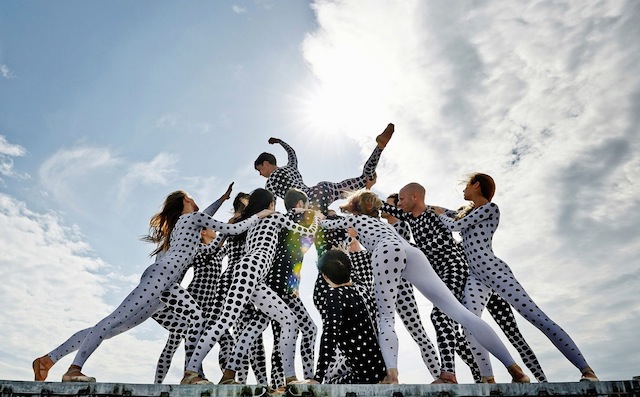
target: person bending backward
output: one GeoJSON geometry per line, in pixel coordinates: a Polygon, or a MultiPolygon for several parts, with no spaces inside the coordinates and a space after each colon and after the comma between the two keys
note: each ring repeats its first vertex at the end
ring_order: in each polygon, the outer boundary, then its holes
{"type": "MultiPolygon", "coordinates": [[[[247,232],[246,243],[246,253],[235,270],[231,288],[227,294],[221,315],[203,332],[185,371],[181,384],[202,384],[211,383],[199,377],[198,372],[204,358],[224,333],[235,323],[241,310],[247,302],[252,301],[258,309],[280,324],[282,332],[279,341],[283,364],[288,381],[295,379],[294,357],[295,353],[295,338],[298,326],[296,318],[286,304],[268,287],[264,284],[264,277],[274,259],[278,233],[283,228],[293,229],[307,236],[313,236],[317,226],[316,220],[309,228],[302,227],[279,213],[274,213],[258,223],[247,232]]],[[[267,208],[272,211],[275,205],[273,194],[264,189],[256,189],[251,195],[249,202],[241,218],[249,217],[254,213],[267,208]]],[[[240,338],[247,341],[245,345],[248,349],[250,342],[242,336],[240,338]]]]}
{"type": "Polygon", "coordinates": [[[318,259],[318,269],[330,287],[326,292],[325,298],[326,308],[322,318],[322,334],[317,369],[314,377],[306,381],[310,383],[367,384],[377,383],[385,378],[386,373],[383,359],[379,344],[376,338],[376,327],[369,315],[363,299],[353,285],[350,278],[351,264],[347,254],[339,250],[329,250],[318,259]],[[329,378],[326,375],[328,367],[335,357],[337,348],[345,358],[349,371],[339,377],[329,378]]]}
{"type": "MultiPolygon", "coordinates": [[[[242,222],[233,225],[215,220],[205,213],[198,212],[199,208],[193,199],[183,191],[175,191],[166,197],[161,211],[152,217],[150,223],[150,234],[145,239],[159,245],[152,255],[161,254],[156,256],[156,261],[145,270],[139,283],[117,308],[94,326],[77,332],[61,345],[45,355],[34,360],[32,366],[36,381],[46,381],[49,369],[61,358],[74,351],[78,351],[72,364],[62,378],[62,382],[95,382],[95,378],[83,375],[81,369],[85,362],[103,341],[126,331],[138,325],[150,317],[158,310],[162,308],[161,294],[177,282],[191,262],[200,244],[200,233],[203,228],[209,228],[229,234],[239,234],[258,223],[259,219],[272,213],[272,210],[265,210],[242,222]]],[[[188,307],[189,302],[183,304],[188,307]]]]}
{"type": "Polygon", "coordinates": [[[286,192],[291,188],[296,188],[305,192],[309,198],[310,207],[321,212],[326,216],[329,206],[335,201],[344,197],[345,193],[366,187],[367,180],[375,178],[375,171],[381,154],[394,132],[394,125],[390,123],[381,134],[376,137],[377,146],[365,164],[362,175],[358,177],[347,179],[337,183],[325,181],[311,187],[306,186],[298,169],[298,163],[296,153],[290,146],[280,139],[271,137],[268,142],[272,144],[278,143],[287,151],[288,161],[286,165],[282,167],[277,166],[277,161],[273,154],[264,152],[258,156],[254,163],[254,168],[264,177],[268,179],[264,187],[278,197],[284,199],[286,192]]]}
{"type": "MultiPolygon", "coordinates": [[[[452,231],[458,231],[462,234],[464,252],[467,256],[469,265],[469,275],[466,283],[463,304],[478,316],[480,316],[491,294],[497,294],[514,307],[524,318],[543,332],[566,358],[581,371],[581,381],[598,381],[596,374],[588,364],[578,348],[568,334],[542,311],[538,307],[515,277],[509,266],[493,253],[492,239],[500,221],[500,212],[498,206],[491,201],[495,191],[495,183],[489,175],[479,173],[471,174],[464,190],[464,199],[473,202],[461,211],[452,211],[437,207],[432,208],[442,223],[452,231]]],[[[479,364],[492,369],[487,351],[479,344],[475,333],[471,334],[466,330],[467,336],[473,349],[478,352],[479,364]]]]}
{"type": "MultiPolygon", "coordinates": [[[[375,294],[378,307],[379,329],[379,340],[387,370],[383,383],[398,383],[397,355],[398,351],[398,339],[395,332],[394,319],[398,286],[402,278],[410,282],[428,299],[450,317],[470,330],[476,336],[477,340],[504,364],[511,375],[513,382],[528,383],[529,379],[515,362],[506,348],[491,327],[464,307],[455,297],[434,271],[424,254],[397,234],[393,227],[379,219],[379,213],[382,203],[376,195],[368,191],[360,190],[349,196],[346,204],[340,207],[344,211],[354,215],[335,220],[321,220],[322,228],[355,228],[358,239],[372,254],[372,263],[375,282],[375,294]]],[[[483,376],[490,376],[491,366],[482,366],[483,376]]]]}
{"type": "MultiPolygon", "coordinates": [[[[467,260],[460,244],[454,240],[451,231],[444,226],[433,212],[429,210],[425,202],[425,188],[417,183],[409,183],[400,189],[397,207],[383,203],[382,211],[408,223],[417,247],[422,250],[436,273],[444,282],[458,300],[462,301],[468,272],[467,260]]],[[[458,326],[437,307],[432,307],[431,320],[435,328],[442,364],[441,371],[435,383],[456,383],[455,368],[455,353],[459,353],[463,360],[470,368],[477,383],[481,381],[480,371],[466,339],[458,330],[458,326]]],[[[546,382],[546,378],[538,362],[537,358],[520,333],[509,304],[497,295],[493,295],[488,306],[490,312],[511,343],[516,347],[525,364],[532,372],[539,382],[546,382]]]]}

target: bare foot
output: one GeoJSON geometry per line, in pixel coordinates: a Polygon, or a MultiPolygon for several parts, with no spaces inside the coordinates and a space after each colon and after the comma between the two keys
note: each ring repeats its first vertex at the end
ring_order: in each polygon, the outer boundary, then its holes
{"type": "Polygon", "coordinates": [[[81,367],[75,365],[71,365],[67,371],[62,377],[62,382],[96,382],[95,378],[84,375],[81,371],[81,367]]]}
{"type": "Polygon", "coordinates": [[[512,383],[530,383],[530,379],[522,370],[517,364],[513,364],[506,368],[512,377],[512,383]]]}
{"type": "Polygon", "coordinates": [[[398,378],[398,372],[397,368],[389,368],[391,369],[387,369],[385,378],[381,381],[380,380],[379,384],[397,384],[399,383],[398,378]]]}
{"type": "Polygon", "coordinates": [[[388,125],[383,132],[376,137],[376,141],[378,146],[382,149],[385,148],[394,132],[394,124],[390,123],[388,125]]]}
{"type": "Polygon", "coordinates": [[[33,367],[35,381],[45,381],[48,375],[50,369],[54,364],[53,360],[47,355],[43,356],[35,359],[32,364],[32,369],[33,367]]]}

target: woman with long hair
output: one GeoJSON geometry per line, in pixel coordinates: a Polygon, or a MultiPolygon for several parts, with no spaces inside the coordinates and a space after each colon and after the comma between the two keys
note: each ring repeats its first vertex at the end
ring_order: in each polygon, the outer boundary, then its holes
{"type": "MultiPolygon", "coordinates": [[[[581,381],[598,381],[597,377],[569,335],[540,309],[516,279],[508,265],[495,255],[492,248],[492,239],[500,221],[500,212],[498,206],[491,201],[495,192],[495,182],[488,174],[476,173],[470,176],[464,190],[464,199],[471,201],[470,205],[458,211],[451,211],[438,207],[433,207],[433,211],[438,215],[441,222],[451,230],[460,232],[463,240],[463,247],[469,263],[469,275],[466,283],[463,304],[479,317],[491,295],[496,293],[510,304],[528,321],[542,331],[566,358],[581,371],[581,381]]],[[[479,352],[478,359],[490,368],[488,353],[478,343],[477,339],[466,330],[467,336],[473,348],[479,352]]]]}
{"type": "MultiPolygon", "coordinates": [[[[529,379],[521,370],[497,335],[490,326],[465,308],[455,297],[434,271],[423,253],[401,237],[392,226],[380,220],[379,215],[382,202],[374,193],[364,190],[353,193],[347,200],[346,204],[340,207],[343,211],[354,215],[336,220],[323,220],[320,225],[324,228],[353,228],[357,233],[357,237],[364,247],[371,252],[380,332],[379,339],[388,373],[382,383],[398,383],[398,369],[397,365],[398,339],[395,330],[394,317],[396,310],[398,287],[402,278],[413,284],[427,299],[453,319],[471,330],[479,342],[503,363],[511,375],[513,382],[528,383],[529,379]]],[[[481,367],[482,376],[491,376],[491,366],[481,367]]]]}
{"type": "Polygon", "coordinates": [[[46,355],[38,358],[32,364],[36,381],[45,381],[50,368],[61,358],[74,351],[78,351],[72,364],[62,378],[62,382],[95,382],[95,378],[83,375],[81,369],[85,362],[103,341],[135,327],[150,317],[162,306],[161,294],[178,281],[195,254],[200,243],[200,233],[203,228],[209,228],[229,234],[237,234],[246,230],[272,211],[266,210],[243,222],[232,225],[215,220],[205,213],[199,212],[199,208],[193,199],[185,191],[175,191],[166,197],[161,211],[151,218],[149,235],[144,239],[158,245],[151,255],[156,255],[156,261],[145,270],[139,283],[117,308],[94,326],[77,332],[61,345],[46,355]]]}

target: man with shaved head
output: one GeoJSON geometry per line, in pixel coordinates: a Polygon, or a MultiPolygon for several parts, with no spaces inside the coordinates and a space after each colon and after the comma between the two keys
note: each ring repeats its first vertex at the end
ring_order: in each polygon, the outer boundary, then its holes
{"type": "MultiPolygon", "coordinates": [[[[381,210],[409,224],[415,244],[422,250],[435,271],[458,299],[462,299],[468,271],[468,264],[461,246],[454,239],[451,233],[425,203],[426,189],[418,183],[412,182],[400,189],[397,207],[384,203],[381,210]]],[[[480,381],[479,369],[473,358],[473,354],[462,334],[457,331],[457,324],[435,306],[431,314],[431,319],[436,331],[442,365],[440,375],[434,383],[457,383],[455,375],[455,353],[457,352],[471,369],[476,381],[480,381]]],[[[511,307],[497,295],[493,295],[487,306],[488,310],[505,333],[510,342],[515,346],[526,365],[532,372],[539,382],[545,382],[546,378],[535,355],[519,332],[511,307]]]]}

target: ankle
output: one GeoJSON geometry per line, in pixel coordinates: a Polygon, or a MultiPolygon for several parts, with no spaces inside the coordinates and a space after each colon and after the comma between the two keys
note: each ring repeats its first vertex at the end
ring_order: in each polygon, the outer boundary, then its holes
{"type": "Polygon", "coordinates": [[[480,383],[495,384],[496,382],[494,376],[482,376],[480,382],[480,383]]]}

